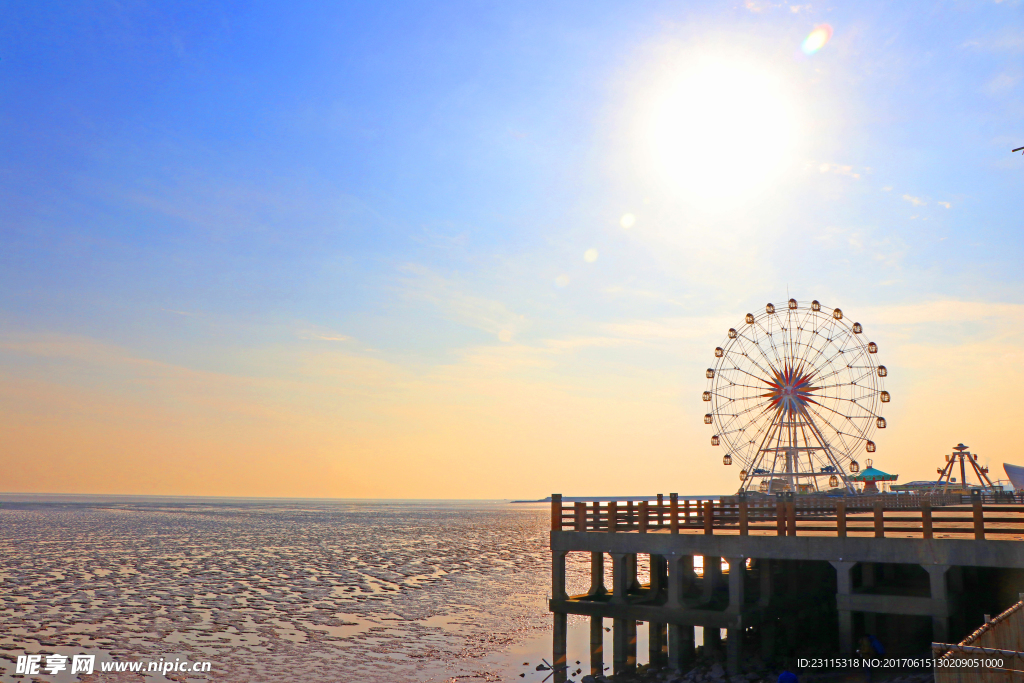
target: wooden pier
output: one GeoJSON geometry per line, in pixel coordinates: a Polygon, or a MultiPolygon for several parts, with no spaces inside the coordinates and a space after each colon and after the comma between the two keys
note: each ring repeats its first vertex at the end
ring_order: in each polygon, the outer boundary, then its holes
{"type": "Polygon", "coordinates": [[[604,672],[603,619],[614,619],[612,669],[622,673],[636,666],[636,623],[648,624],[651,664],[684,670],[694,659],[694,626],[704,626],[705,650],[720,654],[730,672],[738,669],[744,642],[756,637],[762,650],[774,651],[779,629],[791,641],[796,636],[787,619],[809,603],[826,603],[831,623],[821,625],[821,633],[835,632],[833,649],[820,655],[852,654],[858,635],[877,632],[887,622],[895,640],[931,621],[924,642],[950,642],[972,629],[979,604],[972,587],[994,581],[1015,600],[1024,587],[1024,542],[1024,508],[1019,502],[995,504],[976,497],[964,503],[959,495],[848,497],[727,497],[720,500],[680,500],[676,494],[622,502],[566,502],[556,493],[551,500],[552,593],[549,605],[554,617],[555,680],[565,680],[567,614],[591,616],[591,674],[604,672]],[[566,556],[577,552],[590,554],[590,589],[583,595],[566,594],[566,556]],[[640,562],[649,563],[649,584],[636,581],[640,562]],[[695,556],[703,557],[703,577],[694,572],[695,556]],[[611,563],[611,586],[605,586],[605,559],[611,563]],[[728,634],[723,644],[720,628],[728,634]]]}

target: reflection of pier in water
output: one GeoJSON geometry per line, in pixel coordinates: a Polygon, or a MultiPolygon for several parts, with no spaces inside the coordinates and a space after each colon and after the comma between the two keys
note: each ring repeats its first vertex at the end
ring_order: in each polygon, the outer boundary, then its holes
{"type": "Polygon", "coordinates": [[[643,501],[565,504],[558,494],[552,496],[552,599],[556,681],[566,681],[567,614],[591,616],[591,674],[604,672],[603,618],[613,619],[612,669],[618,674],[636,668],[637,622],[647,623],[650,664],[683,669],[694,661],[694,626],[704,626],[704,650],[722,656],[729,671],[737,671],[745,645],[765,653],[797,651],[802,645],[820,647],[817,656],[853,653],[855,641],[865,633],[881,634],[893,653],[926,653],[931,643],[957,639],[983,621],[982,613],[997,613],[1024,591],[1024,542],[1024,538],[1024,504],[989,504],[977,497],[962,506],[960,496],[887,496],[838,498],[724,498],[719,501],[680,501],[676,495],[643,501]],[[591,587],[585,595],[566,594],[566,556],[570,551],[591,553],[591,587]],[[638,583],[638,564],[649,561],[650,583],[638,583]],[[612,586],[605,585],[605,557],[611,562],[612,586]],[[694,557],[703,558],[703,576],[694,571],[694,557]]]}

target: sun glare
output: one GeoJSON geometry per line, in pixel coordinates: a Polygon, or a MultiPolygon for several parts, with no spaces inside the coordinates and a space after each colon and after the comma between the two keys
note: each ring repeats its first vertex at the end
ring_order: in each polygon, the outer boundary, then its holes
{"type": "Polygon", "coordinates": [[[673,191],[699,203],[744,198],[769,186],[793,155],[796,125],[793,103],[779,78],[757,64],[706,59],[693,64],[668,81],[654,101],[647,129],[648,145],[657,170],[673,191]]]}

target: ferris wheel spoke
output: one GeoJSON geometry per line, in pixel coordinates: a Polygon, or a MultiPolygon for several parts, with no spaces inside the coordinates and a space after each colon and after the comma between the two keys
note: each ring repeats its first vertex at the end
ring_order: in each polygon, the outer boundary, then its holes
{"type": "MultiPolygon", "coordinates": [[[[767,355],[761,345],[757,341],[756,339],[748,339],[746,340],[749,341],[760,354],[770,369],[774,366],[771,359],[767,355]]],[[[745,347],[744,348],[744,352],[748,355],[744,356],[749,359],[761,370],[765,372],[767,376],[771,376],[772,373],[754,361],[750,356],[745,347]]]]}
{"type": "MultiPolygon", "coordinates": [[[[755,359],[751,355],[742,344],[739,345],[743,352],[742,357],[746,358],[753,366],[765,374],[765,377],[771,377],[771,372],[769,369],[765,368],[755,359]]],[[[762,357],[768,362],[768,368],[771,368],[771,361],[760,346],[754,341],[749,339],[743,338],[746,341],[750,342],[760,352],[762,357]]],[[[740,337],[736,337],[737,341],[741,338],[740,337]]]]}
{"type": "MultiPolygon", "coordinates": [[[[865,436],[863,431],[856,425],[855,421],[848,416],[832,409],[827,406],[820,406],[824,409],[845,420],[851,424],[858,432],[857,437],[867,441],[867,436],[865,436]]],[[[839,435],[843,434],[843,432],[837,428],[831,425],[831,423],[812,408],[810,409],[820,416],[825,423],[829,424],[833,432],[839,435]]]]}
{"type": "MultiPolygon", "coordinates": [[[[730,371],[734,371],[739,373],[744,374],[755,380],[761,381],[765,378],[759,377],[748,371],[738,367],[736,367],[729,370],[730,371]]],[[[771,378],[771,375],[769,374],[764,376],[771,378]]]]}

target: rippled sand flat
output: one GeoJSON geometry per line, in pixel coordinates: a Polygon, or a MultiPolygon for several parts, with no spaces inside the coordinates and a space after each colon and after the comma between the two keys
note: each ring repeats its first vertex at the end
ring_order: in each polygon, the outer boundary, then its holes
{"type": "MultiPolygon", "coordinates": [[[[477,680],[506,680],[507,674],[492,656],[550,627],[545,602],[550,582],[546,507],[480,503],[336,502],[314,503],[100,503],[52,504],[4,502],[0,510],[0,651],[6,671],[0,679],[12,682],[17,653],[83,652],[104,653],[118,661],[184,658],[213,661],[213,674],[190,674],[189,680],[246,681],[440,681],[473,674],[477,680]]],[[[140,680],[139,676],[107,674],[81,680],[140,680]]]]}

